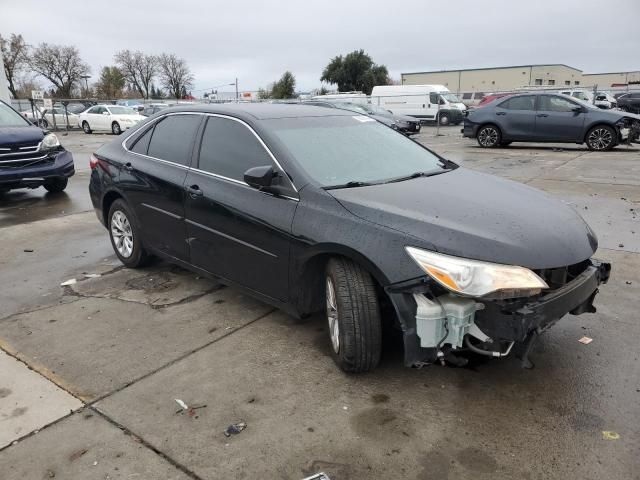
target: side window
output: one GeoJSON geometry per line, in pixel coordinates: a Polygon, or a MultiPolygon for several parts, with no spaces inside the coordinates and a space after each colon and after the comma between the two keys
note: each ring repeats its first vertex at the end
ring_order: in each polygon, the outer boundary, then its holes
{"type": "Polygon", "coordinates": [[[505,109],[512,110],[531,111],[535,109],[535,96],[531,95],[527,95],[525,96],[513,97],[506,100],[498,106],[505,109]]]}
{"type": "Polygon", "coordinates": [[[157,123],[149,143],[148,152],[149,156],[183,165],[189,165],[195,135],[201,120],[201,115],[171,115],[157,123]]]}
{"type": "Polygon", "coordinates": [[[243,181],[245,171],[253,167],[269,165],[273,164],[271,157],[252,132],[244,125],[236,121],[219,117],[209,117],[203,135],[200,151],[198,169],[236,180],[243,181]]]}
{"type": "Polygon", "coordinates": [[[93,113],[98,114],[102,114],[107,111],[106,110],[104,107],[99,106],[94,108],[96,108],[96,109],[93,113]]]}
{"type": "Polygon", "coordinates": [[[140,137],[136,141],[133,146],[130,150],[135,153],[144,154],[142,155],[147,155],[148,148],[153,131],[153,127],[151,127],[140,137]]]}
{"type": "Polygon", "coordinates": [[[572,112],[577,105],[577,104],[565,98],[554,96],[544,95],[540,97],[540,110],[556,112],[572,112]]]}
{"type": "Polygon", "coordinates": [[[429,94],[429,99],[430,97],[429,103],[438,105],[438,94],[433,92],[429,94]]]}
{"type": "Polygon", "coordinates": [[[94,107],[90,108],[87,112],[87,114],[96,114],[99,107],[94,107]]]}
{"type": "Polygon", "coordinates": [[[470,100],[472,97],[472,93],[463,93],[462,99],[466,100],[470,100]]]}

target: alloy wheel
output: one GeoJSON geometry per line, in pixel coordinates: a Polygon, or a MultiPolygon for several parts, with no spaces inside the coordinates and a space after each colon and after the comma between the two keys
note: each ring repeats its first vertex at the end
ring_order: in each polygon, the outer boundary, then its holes
{"type": "Polygon", "coordinates": [[[485,127],[479,132],[478,136],[478,140],[481,145],[485,147],[491,147],[495,146],[498,140],[498,133],[496,129],[492,127],[485,127]]]}
{"type": "Polygon", "coordinates": [[[129,258],[133,252],[133,234],[131,225],[126,215],[121,210],[117,210],[112,214],[111,225],[111,233],[114,245],[119,254],[124,258],[129,258]]]}
{"type": "Polygon", "coordinates": [[[607,129],[603,128],[597,128],[590,133],[588,139],[589,145],[595,150],[606,150],[611,144],[612,140],[612,136],[611,132],[607,129]]]}
{"type": "Polygon", "coordinates": [[[326,307],[330,338],[335,354],[339,353],[340,349],[340,341],[339,334],[340,336],[338,316],[338,310],[335,290],[333,280],[329,277],[326,278],[326,307]]]}

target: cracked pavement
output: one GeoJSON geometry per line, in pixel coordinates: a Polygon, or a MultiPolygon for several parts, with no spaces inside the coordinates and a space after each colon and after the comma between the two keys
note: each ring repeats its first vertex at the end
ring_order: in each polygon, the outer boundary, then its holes
{"type": "Polygon", "coordinates": [[[81,479],[151,478],[156,479],[271,478],[296,479],[324,470],[333,479],[387,478],[532,479],[640,479],[640,326],[637,315],[640,280],[640,147],[597,153],[575,145],[519,145],[487,151],[460,137],[459,127],[441,128],[442,136],[427,126],[417,138],[444,156],[471,168],[506,177],[544,190],[575,206],[601,239],[597,256],[613,263],[612,278],[596,298],[597,313],[565,318],[542,337],[533,352],[534,371],[520,370],[518,360],[474,361],[469,368],[455,369],[432,366],[417,370],[402,367],[402,345],[394,336],[385,340],[382,365],[371,374],[350,376],[338,371],[331,360],[324,319],[296,320],[234,289],[159,261],[141,271],[122,268],[111,249],[106,232],[95,217],[87,193],[89,153],[113,136],[71,133],[61,139],[74,154],[78,173],[63,196],[46,195],[43,189],[12,192],[0,201],[0,428],[0,470],[2,479],[76,478],[81,479]],[[249,426],[229,439],[222,434],[228,425],[242,421],[249,426]],[[175,399],[200,408],[182,412],[175,399]],[[595,340],[587,346],[577,342],[584,334],[595,340]],[[73,277],[78,283],[63,287],[59,284],[73,277]]]}

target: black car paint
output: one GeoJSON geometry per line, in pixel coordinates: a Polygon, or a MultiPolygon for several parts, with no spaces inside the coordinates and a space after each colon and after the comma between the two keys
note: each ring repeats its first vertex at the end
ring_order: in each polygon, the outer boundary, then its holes
{"type": "MultiPolygon", "coordinates": [[[[284,117],[352,115],[352,112],[297,105],[200,106],[166,109],[95,153],[99,165],[91,171],[90,194],[99,219],[105,225],[109,204],[119,197],[134,205],[135,222],[140,225],[143,243],[154,253],[189,269],[222,279],[298,317],[323,309],[324,264],[329,256],[346,256],[366,268],[389,297],[405,336],[405,364],[410,365],[431,358],[432,353],[420,348],[415,329],[416,306],[411,294],[438,288],[405,252],[407,245],[481,260],[520,265],[535,269],[563,267],[579,262],[597,264],[589,259],[598,246],[594,234],[575,211],[535,190],[510,181],[457,168],[437,176],[351,189],[324,190],[306,174],[266,126],[265,120],[284,117]],[[130,152],[124,147],[130,139],[135,139],[155,120],[177,112],[227,116],[243,122],[255,132],[274,157],[274,167],[295,186],[284,195],[260,191],[240,182],[229,181],[197,170],[197,148],[190,159],[191,170],[130,152]]],[[[539,313],[512,318],[525,333],[551,323],[575,308],[590,309],[595,289],[585,292],[588,306],[564,303],[564,312],[539,313]]],[[[507,311],[505,302],[485,301],[501,312],[502,317],[485,321],[488,335],[498,333],[507,311]]],[[[606,275],[594,265],[595,285],[606,281],[606,275]]],[[[520,311],[541,298],[523,301],[520,311]]],[[[508,335],[494,338],[516,340],[508,335]]]]}
{"type": "Polygon", "coordinates": [[[531,92],[497,99],[482,107],[470,111],[464,120],[464,127],[462,131],[464,137],[476,138],[478,132],[483,125],[493,124],[500,128],[503,141],[551,142],[580,144],[585,142],[587,134],[591,128],[597,125],[608,125],[616,131],[618,136],[616,143],[620,143],[623,139],[620,130],[620,122],[628,121],[628,123],[640,121],[640,116],[614,110],[591,109],[561,94],[529,93],[531,92]],[[555,112],[542,110],[540,98],[544,96],[556,96],[573,103],[578,107],[582,107],[582,111],[568,112],[555,112]],[[514,98],[533,95],[536,99],[535,104],[535,110],[507,110],[501,106],[514,98]]]}
{"type": "Polygon", "coordinates": [[[47,132],[25,120],[25,126],[5,127],[0,127],[0,157],[0,190],[6,190],[22,188],[36,188],[42,185],[48,180],[72,177],[75,172],[72,154],[60,146],[51,150],[36,150],[26,153],[20,150],[21,147],[34,146],[40,144],[47,132]]]}

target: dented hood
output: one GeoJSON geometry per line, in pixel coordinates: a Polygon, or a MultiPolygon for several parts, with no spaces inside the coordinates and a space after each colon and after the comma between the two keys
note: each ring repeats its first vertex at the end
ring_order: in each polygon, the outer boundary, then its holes
{"type": "Polygon", "coordinates": [[[572,207],[538,190],[512,181],[462,168],[431,177],[424,177],[393,183],[328,191],[331,195],[353,214],[363,219],[408,234],[407,244],[456,256],[499,263],[524,266],[533,269],[553,268],[574,264],[589,258],[597,248],[597,239],[590,228],[572,207]]]}

